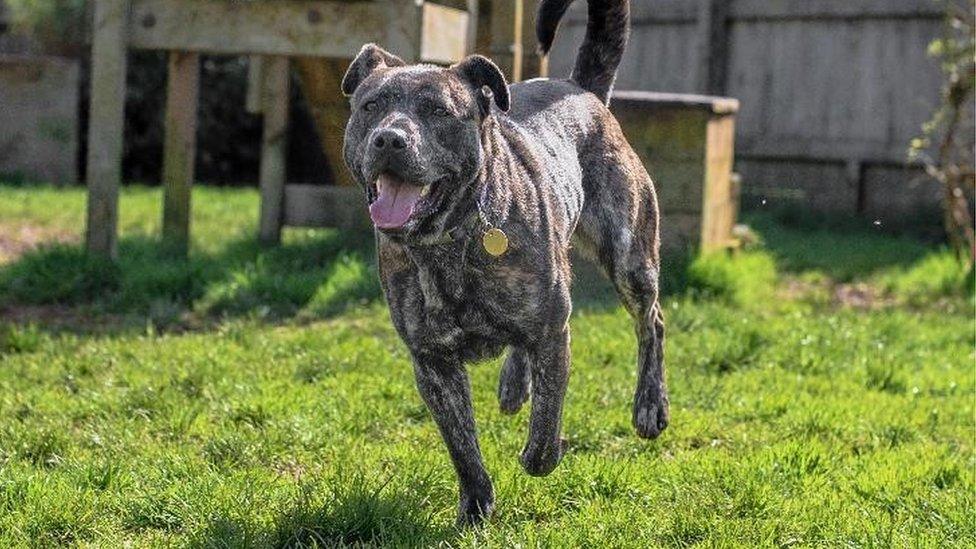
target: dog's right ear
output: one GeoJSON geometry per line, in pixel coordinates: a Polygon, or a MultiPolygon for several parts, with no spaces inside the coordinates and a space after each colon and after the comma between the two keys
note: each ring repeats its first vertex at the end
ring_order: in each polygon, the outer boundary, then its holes
{"type": "Polygon", "coordinates": [[[365,44],[348,69],[342,81],[341,86],[342,93],[347,97],[352,95],[362,82],[377,68],[406,66],[406,62],[373,43],[365,44]]]}

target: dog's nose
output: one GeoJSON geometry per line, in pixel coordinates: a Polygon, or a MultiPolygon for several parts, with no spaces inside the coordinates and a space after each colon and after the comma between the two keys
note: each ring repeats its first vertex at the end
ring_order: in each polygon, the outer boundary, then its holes
{"type": "Polygon", "coordinates": [[[377,132],[373,138],[372,144],[375,149],[380,150],[385,150],[389,149],[400,150],[406,148],[407,144],[406,136],[402,131],[391,128],[387,128],[377,132]]]}

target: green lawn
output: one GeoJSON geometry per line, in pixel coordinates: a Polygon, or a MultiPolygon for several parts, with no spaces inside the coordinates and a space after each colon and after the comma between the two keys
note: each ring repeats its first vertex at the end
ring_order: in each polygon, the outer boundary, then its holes
{"type": "Polygon", "coordinates": [[[0,271],[0,547],[31,545],[230,547],[372,545],[572,547],[719,546],[973,546],[976,542],[974,313],[971,284],[945,253],[905,237],[892,239],[868,228],[848,234],[786,228],[772,216],[748,217],[768,246],[729,258],[671,262],[665,305],[668,325],[667,356],[673,424],[657,442],[639,440],[630,426],[630,399],[635,380],[635,344],[629,319],[600,286],[583,277],[573,321],[573,370],[564,425],[571,449],[555,473],[539,480],[521,472],[517,457],[526,433],[527,413],[501,416],[494,397],[498,363],[471,367],[482,448],[496,485],[497,514],[479,530],[455,530],[456,481],[438,433],[414,387],[409,360],[380,300],[370,239],[322,231],[287,231],[284,247],[266,250],[253,242],[258,200],[255,192],[201,188],[194,193],[194,244],[190,261],[173,260],[156,240],[160,211],[159,191],[131,187],[123,193],[121,256],[117,264],[84,257],[77,244],[83,229],[84,197],[80,190],[0,186],[0,271]],[[67,240],[21,256],[12,252],[23,233],[67,240]],[[867,303],[847,303],[847,286],[868,294],[867,303]]]}

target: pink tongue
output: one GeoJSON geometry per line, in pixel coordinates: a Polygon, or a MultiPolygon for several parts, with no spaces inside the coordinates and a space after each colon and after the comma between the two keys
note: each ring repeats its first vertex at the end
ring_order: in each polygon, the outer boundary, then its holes
{"type": "Polygon", "coordinates": [[[377,181],[378,198],[371,204],[369,209],[371,218],[378,228],[397,228],[403,226],[408,220],[416,204],[420,198],[421,187],[404,183],[388,175],[381,175],[377,181]]]}

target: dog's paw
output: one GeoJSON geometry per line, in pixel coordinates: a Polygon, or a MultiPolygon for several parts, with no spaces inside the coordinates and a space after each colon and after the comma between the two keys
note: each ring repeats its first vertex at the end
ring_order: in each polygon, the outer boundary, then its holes
{"type": "Polygon", "coordinates": [[[652,439],[656,438],[665,430],[669,423],[669,402],[667,396],[664,395],[657,398],[638,398],[634,405],[633,414],[633,424],[639,436],[648,439],[652,439]]]}
{"type": "Polygon", "coordinates": [[[485,520],[490,517],[494,509],[494,497],[492,489],[490,487],[486,490],[478,490],[467,493],[462,493],[460,501],[457,522],[458,527],[474,526],[480,524],[485,520]]]}
{"type": "Polygon", "coordinates": [[[564,453],[565,441],[560,439],[559,441],[549,443],[542,445],[537,445],[530,443],[523,451],[520,458],[521,463],[524,469],[529,475],[539,477],[548,475],[558,466],[564,453]]]}

